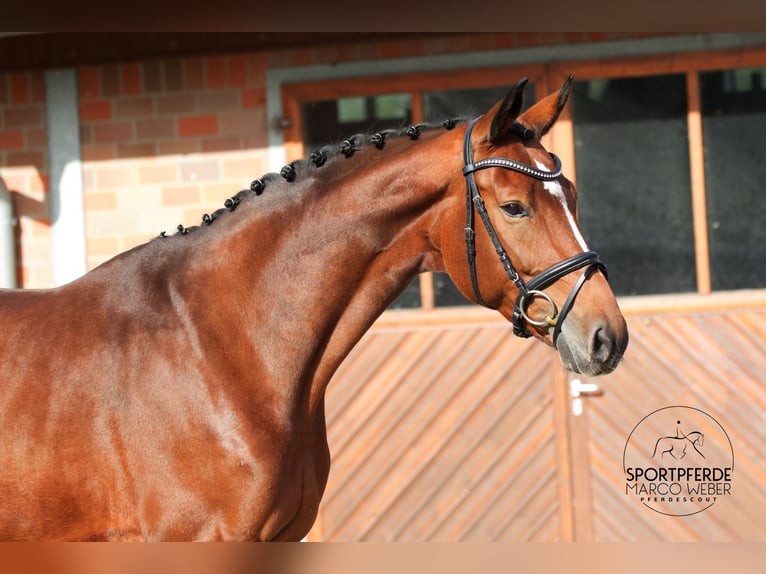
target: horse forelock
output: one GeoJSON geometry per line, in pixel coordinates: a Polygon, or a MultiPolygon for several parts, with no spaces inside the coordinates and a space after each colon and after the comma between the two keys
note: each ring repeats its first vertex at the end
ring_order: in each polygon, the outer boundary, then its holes
{"type": "MultiPolygon", "coordinates": [[[[175,235],[185,235],[198,229],[211,225],[222,216],[234,211],[244,202],[252,203],[254,199],[271,191],[275,196],[286,189],[296,188],[306,192],[314,187],[311,182],[320,179],[331,181],[358,169],[362,169],[371,162],[384,161],[391,154],[383,154],[379,156],[368,155],[369,161],[353,162],[358,152],[369,149],[380,152],[407,149],[423,139],[429,139],[466,121],[462,118],[444,120],[438,123],[420,123],[402,127],[398,129],[388,129],[355,134],[337,143],[320,147],[311,153],[308,157],[296,160],[287,164],[277,173],[268,173],[253,180],[249,189],[243,189],[225,201],[223,207],[211,213],[204,213],[200,225],[188,227],[181,225],[177,226],[175,235]]],[[[163,231],[159,236],[164,238],[169,236],[163,231]]]]}

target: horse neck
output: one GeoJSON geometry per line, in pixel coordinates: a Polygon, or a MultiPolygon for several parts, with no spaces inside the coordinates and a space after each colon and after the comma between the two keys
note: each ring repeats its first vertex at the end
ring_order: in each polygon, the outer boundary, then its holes
{"type": "Polygon", "coordinates": [[[351,158],[336,157],[324,167],[304,166],[295,182],[271,182],[261,198],[251,198],[236,209],[249,213],[210,243],[212,251],[202,256],[206,267],[215,265],[217,287],[211,287],[208,293],[230,292],[230,316],[241,322],[235,330],[251,341],[264,370],[277,382],[298,385],[289,392],[300,394],[311,413],[321,404],[327,382],[348,352],[381,313],[420,271],[439,269],[440,256],[429,240],[429,231],[441,215],[448,186],[460,172],[459,141],[450,134],[417,142],[400,142],[382,151],[368,145],[351,158]],[[216,262],[215,253],[224,252],[229,262],[225,267],[216,262]],[[258,204],[271,193],[275,199],[258,204]]]}

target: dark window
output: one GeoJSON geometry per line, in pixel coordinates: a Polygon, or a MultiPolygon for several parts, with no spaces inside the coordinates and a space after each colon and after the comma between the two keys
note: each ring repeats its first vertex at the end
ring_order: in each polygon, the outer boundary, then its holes
{"type": "MultiPolygon", "coordinates": [[[[326,144],[335,143],[356,133],[367,133],[376,129],[399,128],[412,122],[411,107],[411,98],[409,94],[389,94],[371,97],[351,97],[334,100],[313,101],[302,103],[303,139],[307,154],[326,144]]],[[[508,86],[483,88],[435,91],[423,94],[424,119],[430,122],[439,122],[445,119],[458,118],[469,119],[488,110],[508,93],[508,86]]],[[[460,292],[446,273],[435,273],[433,277],[435,306],[454,306],[471,304],[460,292]]],[[[414,280],[389,308],[415,308],[421,306],[419,280],[414,280]]],[[[529,84],[525,93],[525,109],[534,103],[536,98],[534,85],[529,84]]],[[[462,228],[454,231],[462,234],[462,228]]]]}
{"type": "Polygon", "coordinates": [[[598,251],[609,268],[610,283],[618,295],[696,291],[696,281],[687,126],[687,105],[685,75],[663,75],[637,78],[599,79],[574,83],[572,107],[575,143],[580,225],[590,248],[598,251]]]}
{"type": "Polygon", "coordinates": [[[357,133],[367,133],[375,130],[398,129],[411,123],[411,96],[407,94],[385,94],[372,97],[349,97],[332,100],[311,101],[302,103],[303,133],[303,141],[308,154],[325,145],[337,143],[357,133]]]}
{"type": "Polygon", "coordinates": [[[766,162],[764,156],[766,117],[766,68],[745,68],[730,70],[700,73],[708,229],[711,265],[711,285],[713,289],[766,288],[766,203],[764,196],[764,183],[766,179],[766,162]]]}
{"type": "MultiPolygon", "coordinates": [[[[411,96],[407,94],[385,94],[371,97],[350,97],[333,100],[312,101],[303,103],[302,108],[304,146],[307,154],[326,145],[335,144],[357,133],[370,133],[375,130],[398,129],[411,123],[411,96]]],[[[419,282],[416,278],[388,308],[416,308],[421,306],[419,282]]]]}

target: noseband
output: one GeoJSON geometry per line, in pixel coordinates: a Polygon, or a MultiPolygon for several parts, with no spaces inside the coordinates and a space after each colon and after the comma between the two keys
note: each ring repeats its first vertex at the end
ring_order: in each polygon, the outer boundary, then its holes
{"type": "Polygon", "coordinates": [[[472,129],[480,116],[471,121],[464,136],[464,162],[463,173],[466,179],[467,194],[466,245],[472,285],[478,303],[488,307],[480,293],[478,282],[475,258],[474,206],[480,216],[508,277],[518,289],[518,294],[514,305],[512,319],[514,334],[520,337],[532,336],[525,324],[554,327],[553,342],[555,347],[564,320],[573,304],[576,297],[585,282],[592,273],[598,270],[606,274],[606,267],[595,251],[587,251],[577,254],[551,266],[527,282],[522,279],[511,262],[491,222],[475,181],[474,172],[492,167],[498,167],[516,171],[542,181],[553,181],[561,175],[561,162],[555,154],[550,154],[555,164],[554,171],[544,171],[510,158],[495,157],[483,159],[473,162],[471,139],[472,129]],[[564,276],[580,268],[586,268],[562,306],[560,313],[552,299],[543,290],[564,276]],[[532,320],[527,313],[527,309],[534,297],[540,297],[546,300],[551,308],[551,312],[542,320],[532,320]]]}

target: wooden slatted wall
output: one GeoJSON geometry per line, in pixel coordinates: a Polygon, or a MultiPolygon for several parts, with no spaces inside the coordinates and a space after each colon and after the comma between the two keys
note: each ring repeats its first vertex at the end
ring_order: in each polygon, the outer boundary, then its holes
{"type": "Polygon", "coordinates": [[[373,329],[340,369],[328,392],[328,437],[334,461],[319,523],[323,540],[557,540],[560,532],[555,438],[550,378],[551,362],[558,359],[543,345],[532,345],[513,337],[506,323],[373,329]]]}
{"type": "Polygon", "coordinates": [[[565,374],[554,351],[536,342],[513,337],[508,324],[483,310],[466,311],[455,320],[428,324],[421,314],[409,326],[406,320],[382,321],[369,332],[345,362],[330,385],[327,396],[328,435],[333,461],[327,490],[310,540],[482,541],[621,540],[766,540],[766,357],[766,303],[761,295],[753,308],[718,308],[714,303],[686,311],[627,309],[631,340],[628,356],[614,374],[593,380],[605,390],[602,396],[586,398],[583,416],[572,415],[567,384],[573,375],[565,374]],[[710,510],[690,518],[664,517],[636,504],[625,495],[622,454],[632,426],[651,411],[669,405],[691,405],[712,414],[729,432],[736,456],[734,494],[710,510]]]}

